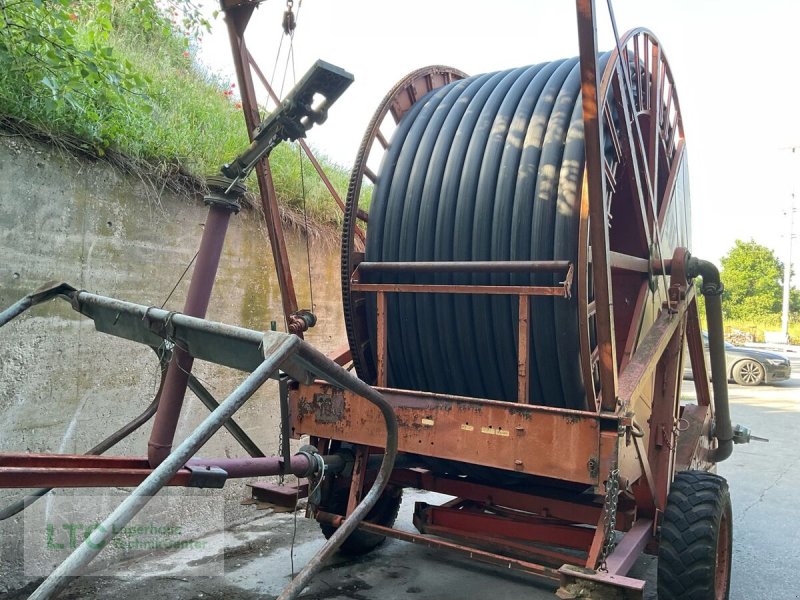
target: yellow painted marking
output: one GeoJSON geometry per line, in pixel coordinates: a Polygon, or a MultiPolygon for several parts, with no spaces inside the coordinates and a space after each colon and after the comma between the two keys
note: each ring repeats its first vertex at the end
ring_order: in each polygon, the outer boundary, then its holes
{"type": "Polygon", "coordinates": [[[500,436],[507,437],[510,435],[509,431],[500,429],[499,428],[496,432],[496,435],[500,436]]]}
{"type": "Polygon", "coordinates": [[[422,418],[421,420],[421,424],[427,426],[433,426],[434,424],[434,420],[427,418],[422,418]]]}
{"type": "Polygon", "coordinates": [[[462,424],[461,427],[462,430],[467,431],[473,431],[474,429],[475,428],[471,425],[466,424],[462,424]]]}
{"type": "Polygon", "coordinates": [[[487,434],[491,435],[495,435],[495,429],[491,427],[487,427],[483,426],[485,427],[481,427],[481,432],[487,434]]]}

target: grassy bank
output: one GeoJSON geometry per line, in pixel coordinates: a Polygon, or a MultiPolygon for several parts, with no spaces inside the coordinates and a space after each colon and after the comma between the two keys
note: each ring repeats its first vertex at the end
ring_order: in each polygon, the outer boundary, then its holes
{"type": "MultiPolygon", "coordinates": [[[[193,50],[180,19],[157,12],[149,0],[78,1],[44,6],[33,0],[21,0],[9,8],[2,8],[5,22],[13,25],[0,29],[0,56],[9,67],[0,71],[0,116],[18,129],[36,132],[88,155],[103,158],[149,179],[165,179],[192,192],[207,174],[214,173],[247,145],[247,134],[234,85],[200,69],[193,60],[193,50]]],[[[303,163],[301,179],[300,155],[296,144],[281,144],[271,156],[275,185],[283,209],[299,223],[304,201],[309,218],[317,225],[337,225],[341,213],[306,158],[303,163]]],[[[320,158],[338,193],[345,195],[348,173],[320,158]]],[[[258,189],[254,179],[247,184],[252,191],[258,189]]]]}

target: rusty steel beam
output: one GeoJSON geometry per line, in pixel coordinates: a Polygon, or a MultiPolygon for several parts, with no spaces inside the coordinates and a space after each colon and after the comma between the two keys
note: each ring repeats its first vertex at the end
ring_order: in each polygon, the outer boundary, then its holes
{"type": "Polygon", "coordinates": [[[594,530],[586,527],[559,523],[555,521],[541,518],[526,518],[521,515],[516,518],[465,509],[446,508],[417,503],[415,524],[422,533],[427,533],[426,527],[440,527],[453,531],[462,531],[497,538],[539,543],[587,551],[594,536],[594,530]]]}
{"type": "Polygon", "coordinates": [[[645,385],[649,382],[651,377],[655,372],[659,362],[673,335],[681,323],[681,315],[675,315],[663,309],[659,316],[645,335],[641,340],[638,347],[619,378],[619,397],[623,408],[633,405],[645,385]]]}
{"type": "Polygon", "coordinates": [[[568,261],[448,261],[390,262],[360,262],[355,270],[359,273],[502,273],[553,273],[562,272],[566,274],[573,265],[568,261]]]}
{"type": "MultiPolygon", "coordinates": [[[[619,600],[643,600],[646,581],[607,572],[590,570],[564,564],[558,571],[561,585],[560,590],[564,590],[566,594],[570,593],[571,586],[578,584],[585,594],[591,594],[586,598],[613,598],[619,600]]],[[[571,597],[565,595],[560,597],[571,597]]]]}
{"type": "Polygon", "coordinates": [[[618,252],[611,251],[608,253],[610,269],[638,272],[644,274],[648,274],[650,270],[650,260],[618,252]]]}
{"type": "Polygon", "coordinates": [[[650,420],[650,435],[647,456],[652,468],[656,494],[654,499],[656,508],[662,511],[666,505],[667,497],[673,476],[678,422],[680,408],[681,360],[686,319],[680,318],[679,323],[660,358],[658,367],[655,373],[655,381],[650,420]]]}
{"type": "Polygon", "coordinates": [[[633,308],[633,312],[629,328],[629,331],[620,366],[620,372],[624,371],[634,352],[637,339],[636,333],[641,329],[646,302],[650,291],[650,284],[648,279],[643,279],[633,308]]]}
{"type": "MultiPolygon", "coordinates": [[[[260,159],[256,173],[264,215],[279,284],[284,314],[287,326],[291,315],[298,310],[297,300],[275,191],[268,159],[260,159]]],[[[229,6],[225,13],[225,17],[238,81],[245,120],[249,138],[252,142],[254,132],[261,120],[249,61],[249,54],[244,37],[244,33],[255,6],[254,4],[229,6]]],[[[303,339],[303,333],[299,331],[294,334],[303,339]]]]}
{"type": "Polygon", "coordinates": [[[589,198],[590,238],[592,250],[592,269],[595,299],[597,304],[595,313],[602,407],[606,411],[614,411],[617,406],[617,367],[614,326],[612,311],[611,279],[609,260],[607,253],[609,248],[606,193],[602,158],[603,136],[599,110],[599,102],[595,8],[593,0],[576,0],[578,28],[586,165],[583,194],[589,198]]]}
{"type": "Polygon", "coordinates": [[[713,426],[712,414],[709,406],[688,404],[682,408],[679,424],[681,428],[677,441],[677,446],[675,454],[675,472],[691,469],[696,470],[708,470],[714,466],[709,459],[709,443],[711,439],[711,430],[713,426]]]}
{"type": "Polygon", "coordinates": [[[523,541],[516,541],[509,538],[501,538],[488,534],[483,534],[471,531],[457,530],[435,525],[426,525],[425,534],[449,539],[457,543],[468,545],[506,556],[513,556],[531,561],[540,564],[554,566],[575,562],[575,554],[568,551],[559,551],[552,548],[545,548],[541,546],[534,546],[523,541]]]}
{"type": "Polygon", "coordinates": [[[693,380],[696,392],[698,406],[711,406],[711,394],[708,369],[706,363],[696,298],[696,296],[691,299],[688,309],[688,313],[686,333],[686,338],[693,380]]]}
{"type": "Polygon", "coordinates": [[[336,363],[342,366],[352,361],[352,352],[348,344],[339,347],[328,353],[326,356],[336,363]]]}
{"type": "MultiPolygon", "coordinates": [[[[138,485],[153,472],[149,467],[138,469],[108,468],[0,467],[0,488],[31,488],[36,487],[59,488],[110,487],[130,487],[138,485]]],[[[192,473],[188,470],[182,469],[171,478],[165,485],[172,486],[188,486],[192,473]]]]}
{"type": "MultiPolygon", "coordinates": [[[[563,521],[591,525],[595,525],[602,516],[602,507],[581,494],[576,497],[549,497],[525,491],[506,489],[477,483],[458,478],[453,478],[438,476],[429,471],[417,469],[396,469],[393,473],[390,483],[403,487],[410,487],[444,494],[497,507],[503,507],[549,517],[563,521]]],[[[620,508],[617,519],[617,529],[624,532],[631,527],[633,514],[620,508]]]]}
{"type": "Polygon", "coordinates": [[[356,448],[353,469],[348,497],[348,502],[346,511],[346,515],[350,516],[358,503],[359,503],[366,478],[367,467],[370,451],[370,446],[361,445],[356,448]]]}
{"type": "Polygon", "coordinates": [[[530,310],[530,298],[526,295],[519,295],[519,305],[518,332],[518,357],[517,355],[518,391],[517,402],[521,404],[531,404],[530,391],[529,360],[529,335],[530,331],[529,322],[531,313],[530,310]]]}
{"type": "MultiPolygon", "coordinates": [[[[609,414],[503,402],[430,393],[380,388],[381,393],[393,408],[399,423],[399,450],[405,452],[464,462],[598,486],[600,481],[599,430],[603,421],[615,433],[612,446],[616,447],[617,417],[609,414]],[[569,440],[569,453],[553,444],[554,440],[569,440]]],[[[320,382],[291,390],[289,411],[293,436],[298,437],[305,434],[377,447],[384,443],[378,413],[356,394],[341,391],[320,382]]],[[[609,472],[604,466],[604,477],[609,472]]]]}
{"type": "MultiPolygon", "coordinates": [[[[145,480],[154,471],[146,457],[134,457],[17,453],[0,453],[0,488],[53,487],[94,487],[135,486],[145,480]]],[[[278,475],[283,472],[284,460],[280,457],[262,457],[234,459],[192,459],[168,481],[167,486],[191,486],[196,477],[188,467],[204,470],[208,468],[223,469],[225,479],[278,475]]],[[[311,466],[305,455],[296,455],[291,457],[290,463],[285,472],[298,475],[307,472],[311,466]]]]}
{"type": "MultiPolygon", "coordinates": [[[[555,569],[542,565],[501,555],[476,548],[395,529],[374,524],[365,521],[358,525],[358,529],[364,531],[408,542],[438,550],[447,550],[477,561],[554,580],[558,580],[558,573],[555,569]]],[[[341,516],[319,511],[316,516],[319,522],[331,524],[336,527],[340,526],[344,520],[341,516]]]]}
{"type": "Polygon", "coordinates": [[[309,488],[307,480],[303,479],[296,484],[288,485],[281,485],[263,481],[247,485],[251,488],[251,498],[259,502],[263,502],[286,508],[296,508],[298,500],[308,496],[309,488]]]}
{"type": "Polygon", "coordinates": [[[388,356],[387,333],[387,309],[386,294],[380,290],[377,294],[377,347],[376,351],[377,369],[377,385],[383,387],[388,386],[388,356]]]}

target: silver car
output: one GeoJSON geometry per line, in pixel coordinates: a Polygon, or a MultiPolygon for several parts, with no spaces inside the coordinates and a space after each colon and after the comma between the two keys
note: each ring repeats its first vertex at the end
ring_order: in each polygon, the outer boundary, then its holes
{"type": "MultiPolygon", "coordinates": [[[[751,386],[787,380],[791,377],[791,363],[786,356],[774,352],[744,347],[738,347],[726,342],[725,350],[728,379],[744,386],[751,386]]],[[[707,367],[710,366],[707,333],[703,332],[705,358],[707,367]]],[[[692,373],[687,352],[684,369],[684,378],[692,378],[692,373]]]]}

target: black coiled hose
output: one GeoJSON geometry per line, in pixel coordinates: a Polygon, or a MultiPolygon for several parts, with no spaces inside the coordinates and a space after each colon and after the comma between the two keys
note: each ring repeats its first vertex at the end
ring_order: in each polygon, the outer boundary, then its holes
{"type": "MultiPolygon", "coordinates": [[[[584,146],[578,59],[570,59],[467,78],[436,89],[416,103],[398,124],[382,163],[370,206],[366,261],[440,261],[577,260],[580,200],[584,165],[584,146]]],[[[510,401],[517,397],[517,298],[507,296],[422,294],[390,294],[388,298],[388,325],[389,386],[510,401]]],[[[580,367],[577,300],[534,296],[531,317],[531,400],[538,405],[587,409],[580,367]]],[[[556,285],[560,277],[544,273],[532,275],[509,274],[385,275],[380,280],[404,283],[500,285],[556,285]]],[[[370,335],[375,348],[375,298],[368,307],[370,335]]],[[[601,70],[609,59],[608,53],[600,58],[601,70]]]]}

